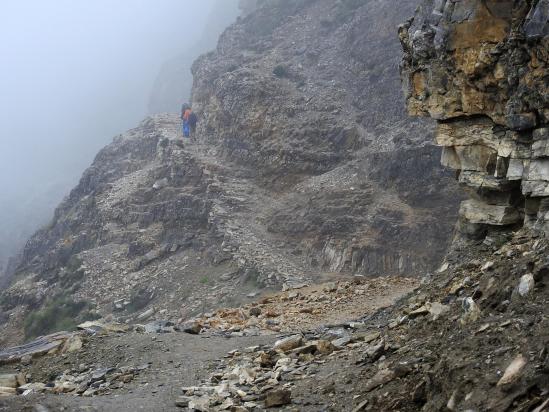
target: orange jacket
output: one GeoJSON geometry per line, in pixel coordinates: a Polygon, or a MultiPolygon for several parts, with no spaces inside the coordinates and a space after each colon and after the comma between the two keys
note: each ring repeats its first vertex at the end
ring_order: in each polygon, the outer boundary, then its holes
{"type": "Polygon", "coordinates": [[[188,121],[191,114],[191,109],[187,109],[187,111],[186,109],[183,115],[183,119],[184,121],[188,121]]]}

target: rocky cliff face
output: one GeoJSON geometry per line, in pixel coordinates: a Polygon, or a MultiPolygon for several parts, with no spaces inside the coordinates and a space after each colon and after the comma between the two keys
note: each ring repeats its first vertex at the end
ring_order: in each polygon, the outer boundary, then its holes
{"type": "Polygon", "coordinates": [[[462,203],[460,213],[462,233],[480,236],[493,227],[527,226],[547,230],[549,167],[547,144],[549,137],[549,2],[545,0],[535,1],[443,1],[425,2],[414,19],[401,27],[400,36],[405,52],[405,56],[402,66],[409,112],[413,115],[429,116],[439,121],[435,141],[443,147],[442,164],[458,171],[460,183],[467,188],[471,198],[462,203]]]}
{"type": "Polygon", "coordinates": [[[193,103],[203,120],[199,127],[200,136],[215,149],[217,155],[231,161],[249,165],[262,184],[294,203],[292,207],[275,208],[267,223],[270,230],[287,238],[299,240],[304,252],[333,271],[348,270],[368,274],[395,271],[402,273],[422,272],[444,253],[449,233],[447,223],[454,213],[446,199],[455,196],[452,185],[444,187],[449,180],[434,164],[438,154],[429,143],[430,123],[409,120],[404,113],[394,55],[399,52],[394,37],[395,19],[413,11],[416,2],[342,1],[272,1],[261,3],[255,12],[240,20],[222,35],[216,52],[202,57],[193,66],[195,78],[193,103]]]}
{"type": "MultiPolygon", "coordinates": [[[[199,336],[192,340],[165,320],[130,327],[106,321],[92,324],[104,332],[99,336],[59,334],[0,353],[0,360],[16,362],[4,378],[3,394],[24,393],[0,405],[9,411],[32,400],[33,392],[71,393],[39,398],[71,410],[91,403],[101,410],[167,409],[172,405],[199,410],[257,410],[266,407],[303,410],[438,411],[546,411],[549,406],[549,247],[543,214],[544,197],[524,189],[545,182],[530,175],[544,158],[547,84],[547,2],[424,1],[415,18],[399,29],[406,55],[402,66],[410,112],[435,117],[439,122],[437,141],[444,146],[443,163],[454,165],[475,199],[463,204],[460,229],[468,236],[458,237],[436,273],[420,279],[353,279],[273,294],[246,305],[203,315],[182,328],[199,336]],[[43,346],[61,356],[28,361],[26,354],[44,351],[43,346]],[[292,333],[266,346],[255,334],[292,333]],[[391,296],[400,298],[388,308],[369,312],[391,296]],[[503,75],[487,86],[495,74],[487,68],[500,63],[503,75]],[[512,163],[523,164],[520,179],[511,179],[512,163]],[[26,372],[39,381],[23,385],[26,372]],[[174,360],[189,359],[183,372],[174,360]],[[183,382],[183,396],[173,399],[183,382]],[[528,213],[531,204],[538,205],[537,213],[528,213]],[[146,334],[165,333],[161,340],[146,334]],[[224,355],[227,341],[233,350],[224,355]]],[[[300,62],[304,53],[290,53],[307,31],[314,45],[326,18],[333,22],[342,5],[352,7],[341,26],[327,32],[321,41],[340,46],[356,19],[377,17],[382,22],[387,2],[362,3],[318,1],[274,2],[262,5],[226,32],[218,50],[195,64],[195,104],[202,117],[197,143],[181,144],[176,115],[156,115],[103,150],[78,187],[61,206],[51,227],[37,234],[28,245],[17,281],[2,298],[13,319],[20,315],[22,306],[47,305],[47,296],[71,284],[76,298],[95,297],[102,314],[114,309],[117,319],[142,321],[159,309],[158,315],[170,319],[172,307],[196,311],[202,303],[218,305],[224,297],[237,297],[251,281],[264,285],[314,282],[331,270],[369,274],[406,267],[406,262],[394,267],[388,251],[412,251],[411,262],[421,262],[416,252],[423,249],[429,261],[438,252],[429,245],[438,238],[426,228],[445,216],[451,192],[442,188],[451,181],[437,170],[431,147],[413,132],[425,126],[408,124],[397,112],[368,110],[368,117],[354,115],[362,91],[342,81],[353,72],[344,63],[328,75],[341,89],[324,82],[323,56],[347,53],[319,47],[317,66],[300,62]],[[375,260],[356,245],[378,245],[380,260],[375,260]],[[203,288],[195,276],[202,270],[214,281],[203,288]],[[304,81],[296,85],[289,73],[302,68],[304,81]],[[407,141],[393,138],[403,124],[408,126],[407,141]],[[333,139],[334,129],[355,131],[333,139]],[[117,292],[121,298],[109,309],[108,302],[117,292]],[[139,316],[131,315],[135,308],[149,308],[139,316]]],[[[368,95],[382,108],[385,97],[368,95]]],[[[363,34],[371,25],[362,25],[355,33],[363,34]]]]}
{"type": "MultiPolygon", "coordinates": [[[[439,150],[431,144],[431,122],[408,119],[403,107],[398,70],[399,44],[394,32],[399,22],[414,12],[415,1],[274,1],[260,2],[222,35],[216,51],[203,56],[194,65],[193,105],[200,118],[196,141],[181,141],[178,115],[155,115],[102,150],[77,186],[59,207],[50,226],[37,233],[27,245],[12,285],[2,296],[2,307],[12,332],[17,329],[31,310],[40,314],[68,298],[91,310],[67,317],[111,316],[126,322],[151,315],[176,320],[212,308],[248,299],[245,295],[269,288],[291,287],[344,274],[372,275],[421,275],[433,269],[444,254],[452,233],[458,195],[452,177],[438,165],[439,150]]],[[[4,340],[19,341],[23,337],[15,332],[1,336],[4,340]]]]}

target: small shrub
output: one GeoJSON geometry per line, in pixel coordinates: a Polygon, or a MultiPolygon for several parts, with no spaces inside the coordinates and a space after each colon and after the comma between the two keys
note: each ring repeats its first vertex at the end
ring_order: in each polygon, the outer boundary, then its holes
{"type": "Polygon", "coordinates": [[[494,236],[494,247],[496,247],[498,249],[505,245],[509,240],[509,238],[506,234],[501,233],[499,234],[492,235],[494,236]]]}
{"type": "Polygon", "coordinates": [[[200,281],[201,284],[208,284],[209,282],[209,281],[208,277],[205,276],[201,278],[200,281]]]}
{"type": "Polygon", "coordinates": [[[76,272],[82,266],[83,262],[80,258],[75,255],[72,255],[69,259],[66,265],[67,270],[71,271],[72,272],[76,272]]]}
{"type": "Polygon", "coordinates": [[[58,276],[61,283],[62,289],[67,289],[73,286],[79,285],[84,277],[85,272],[82,268],[82,260],[73,255],[69,260],[66,265],[64,269],[58,272],[58,276]]]}
{"type": "Polygon", "coordinates": [[[229,308],[237,307],[240,306],[241,302],[234,296],[228,296],[224,298],[223,297],[222,304],[223,306],[229,308]]]}
{"type": "Polygon", "coordinates": [[[260,288],[262,285],[259,279],[260,274],[257,270],[253,269],[250,269],[245,273],[243,281],[244,285],[254,288],[260,288]]]}
{"type": "Polygon", "coordinates": [[[286,78],[290,75],[289,74],[287,67],[283,65],[278,65],[273,69],[273,73],[276,77],[281,78],[286,78]]]}

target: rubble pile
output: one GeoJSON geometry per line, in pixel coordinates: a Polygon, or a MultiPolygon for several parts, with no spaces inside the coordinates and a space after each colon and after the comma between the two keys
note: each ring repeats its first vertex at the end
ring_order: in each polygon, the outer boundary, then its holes
{"type": "Polygon", "coordinates": [[[187,323],[187,331],[192,333],[192,328],[238,336],[283,332],[290,333],[294,331],[311,329],[335,322],[339,319],[354,319],[360,317],[371,308],[389,306],[397,297],[407,293],[418,285],[418,280],[399,277],[387,277],[371,279],[356,275],[352,280],[341,280],[268,295],[255,302],[237,308],[221,309],[187,323]]]}
{"type": "Polygon", "coordinates": [[[22,374],[0,374],[0,398],[9,396],[17,394],[17,388],[21,386],[26,384],[26,377],[22,374]]]}
{"type": "MultiPolygon", "coordinates": [[[[98,332],[93,347],[85,347],[87,361],[80,367],[78,357],[66,368],[60,366],[52,379],[42,382],[21,372],[11,374],[11,389],[3,390],[3,394],[26,393],[25,400],[34,393],[66,393],[83,396],[94,395],[95,403],[113,393],[127,393],[134,388],[127,383],[138,374],[154,386],[167,384],[157,376],[170,370],[173,377],[192,372],[184,369],[186,352],[167,358],[164,363],[156,361],[155,371],[129,367],[104,368],[89,361],[103,346],[122,347],[111,338],[119,335],[125,344],[140,339],[149,359],[155,359],[151,348],[156,347],[168,354],[177,347],[177,341],[190,339],[194,348],[221,338],[227,345],[210,364],[202,377],[171,388],[171,405],[198,411],[228,410],[241,412],[276,408],[305,411],[332,410],[411,411],[545,411],[549,394],[549,259],[549,243],[544,234],[524,229],[516,233],[501,232],[480,240],[458,240],[437,272],[422,278],[420,286],[392,304],[369,315],[361,289],[382,292],[381,284],[372,279],[370,288],[362,279],[334,282],[310,288],[281,292],[236,309],[220,310],[188,324],[178,325],[165,321],[154,321],[128,328],[126,333],[98,332]],[[262,321],[264,314],[276,307],[289,332],[278,332],[270,326],[246,326],[250,318],[262,321]],[[359,305],[360,315],[345,317],[356,312],[338,312],[339,321],[330,323],[330,314],[344,303],[359,305]],[[321,303],[327,308],[314,322],[299,307],[321,303]],[[276,339],[254,343],[255,334],[278,334],[276,339]],[[172,391],[182,386],[179,397],[172,391]],[[353,292],[362,299],[352,301],[353,292]]],[[[125,357],[114,361],[128,363],[132,358],[125,357]]],[[[64,362],[61,355],[51,366],[64,362]]]]}
{"type": "Polygon", "coordinates": [[[23,396],[29,395],[33,393],[73,394],[85,397],[90,397],[96,395],[107,394],[114,390],[122,388],[126,384],[132,381],[142,371],[148,368],[150,365],[143,365],[136,367],[104,368],[94,369],[90,369],[85,365],[81,365],[79,369],[67,370],[50,382],[46,383],[38,382],[26,383],[17,387],[17,393],[23,396]]]}
{"type": "MultiPolygon", "coordinates": [[[[310,377],[309,366],[325,363],[327,359],[333,358],[337,351],[350,347],[362,350],[373,358],[378,357],[383,353],[384,344],[379,332],[367,333],[358,333],[359,329],[347,332],[341,336],[340,331],[326,329],[323,334],[290,335],[279,340],[272,346],[256,346],[247,348],[242,351],[231,351],[219,364],[208,381],[198,386],[183,388],[184,395],[176,399],[176,405],[203,412],[228,410],[242,412],[287,405],[292,403],[292,388],[295,382],[310,377]]],[[[354,328],[364,327],[364,324],[354,324],[354,328]]]]}
{"type": "Polygon", "coordinates": [[[285,336],[271,346],[259,346],[231,352],[218,365],[208,381],[194,387],[184,388],[184,395],[176,401],[179,406],[199,411],[221,410],[250,411],[273,407],[286,407],[304,411],[330,410],[409,411],[546,411],[549,397],[549,259],[549,244],[544,235],[524,230],[514,234],[504,233],[478,241],[460,241],[436,274],[424,278],[420,287],[392,306],[357,320],[285,336]]]}
{"type": "Polygon", "coordinates": [[[453,169],[471,197],[461,204],[457,235],[437,273],[430,273],[446,250],[457,197],[447,176],[433,162],[434,150],[426,141],[429,123],[405,121],[396,100],[388,46],[393,48],[390,16],[415,9],[415,1],[323,1],[266,2],[223,33],[217,50],[200,58],[193,67],[195,78],[193,107],[201,116],[195,145],[180,141],[177,115],[156,115],[103,150],[77,187],[57,211],[53,224],[33,237],[25,249],[16,282],[1,296],[8,330],[17,330],[25,308],[41,308],[55,292],[71,288],[79,300],[97,305],[98,314],[127,323],[109,332],[108,322],[91,322],[82,327],[86,332],[108,331],[87,348],[83,363],[74,355],[70,368],[62,351],[79,350],[78,337],[50,338],[0,354],[0,358],[21,363],[0,376],[0,411],[45,391],[44,399],[77,409],[89,394],[100,409],[110,402],[122,411],[142,409],[246,412],[271,408],[302,411],[545,412],[549,409],[549,97],[549,0],[425,0],[399,32],[405,55],[401,65],[409,113],[438,120],[436,143],[443,147],[442,164],[453,169]],[[24,373],[29,352],[62,354],[49,363],[47,373],[24,373]],[[131,382],[139,374],[145,375],[138,392],[105,396],[131,382]],[[374,274],[420,276],[421,282],[397,278],[371,279],[374,274]],[[285,290],[238,307],[276,285],[285,290]],[[302,287],[335,276],[349,276],[323,285],[302,287]],[[103,361],[116,367],[105,368],[95,362],[99,353],[103,361]],[[152,360],[154,368],[129,366],[152,360]],[[83,396],[50,396],[56,392],[83,396]]]}
{"type": "Polygon", "coordinates": [[[0,351],[0,365],[19,362],[24,362],[36,357],[48,354],[64,353],[77,351],[82,347],[83,343],[79,333],[75,332],[60,332],[41,337],[23,345],[1,350],[0,351]]]}
{"type": "Polygon", "coordinates": [[[382,356],[373,359],[364,348],[349,348],[345,356],[325,365],[323,375],[331,377],[317,391],[311,382],[303,382],[292,392],[297,402],[310,399],[312,390],[320,405],[329,405],[336,410],[346,410],[351,406],[343,394],[354,394],[353,408],[362,405],[360,410],[415,411],[546,411],[549,397],[549,259],[549,244],[543,235],[524,230],[514,234],[503,234],[480,241],[457,244],[435,276],[424,279],[423,284],[413,293],[393,306],[360,320],[369,328],[379,331],[384,343],[382,356]]]}

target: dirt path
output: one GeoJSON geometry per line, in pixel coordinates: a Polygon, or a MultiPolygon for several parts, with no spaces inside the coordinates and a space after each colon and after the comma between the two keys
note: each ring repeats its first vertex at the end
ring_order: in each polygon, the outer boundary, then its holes
{"type": "MultiPolygon", "coordinates": [[[[228,351],[254,345],[272,343],[276,337],[272,336],[237,338],[227,338],[203,335],[197,336],[183,333],[153,334],[128,333],[119,335],[91,338],[80,352],[61,357],[49,356],[36,360],[29,370],[35,381],[45,381],[48,376],[53,376],[67,370],[78,369],[83,364],[92,368],[123,366],[151,365],[134,380],[113,393],[87,398],[68,395],[31,395],[27,397],[14,397],[0,401],[0,411],[33,411],[34,405],[41,404],[50,411],[110,411],[131,412],[136,410],[151,411],[178,411],[173,401],[181,393],[181,387],[194,385],[207,376],[215,365],[217,360],[225,356],[228,351]]],[[[13,366],[0,369],[0,374],[14,371],[13,366]]]]}
{"type": "Polygon", "coordinates": [[[387,277],[372,279],[362,279],[356,278],[351,280],[341,277],[330,282],[263,296],[258,302],[254,302],[235,309],[220,309],[210,316],[199,319],[203,324],[222,331],[233,329],[251,333],[255,330],[288,333],[303,332],[316,329],[328,325],[335,325],[354,320],[380,309],[391,305],[394,301],[415,288],[418,284],[417,280],[397,277],[387,277]],[[259,317],[248,315],[255,312],[260,313],[259,317]]]}
{"type": "Polygon", "coordinates": [[[36,394],[0,399],[0,411],[34,411],[35,405],[43,405],[49,411],[114,411],[129,412],[137,410],[152,411],[176,411],[175,400],[181,393],[181,388],[200,384],[213,372],[227,353],[236,349],[240,351],[255,345],[272,345],[277,338],[290,334],[318,328],[322,325],[347,322],[386,306],[416,286],[416,281],[402,278],[382,278],[359,281],[341,281],[274,294],[261,299],[256,303],[239,308],[220,310],[206,319],[200,319],[204,324],[204,334],[194,335],[178,332],[162,334],[153,334],[133,332],[89,337],[80,351],[61,355],[51,355],[33,360],[31,365],[14,364],[0,368],[0,374],[5,373],[23,372],[31,375],[31,381],[47,383],[65,372],[74,373],[83,370],[96,370],[102,368],[138,367],[143,369],[133,380],[116,389],[88,398],[69,394],[61,395],[36,394]],[[264,313],[256,317],[247,315],[251,307],[260,308],[264,313]],[[248,330],[244,324],[243,316],[254,323],[254,327],[248,330]],[[268,321],[269,327],[261,327],[262,320],[268,321]]]}

